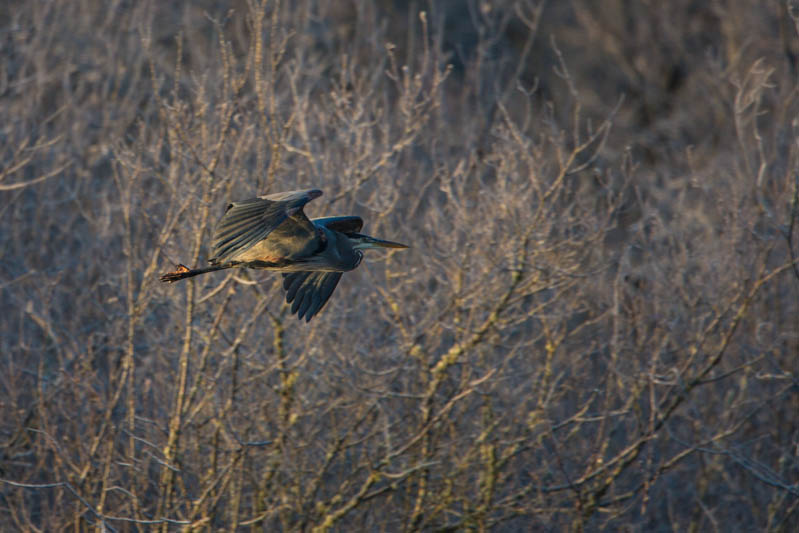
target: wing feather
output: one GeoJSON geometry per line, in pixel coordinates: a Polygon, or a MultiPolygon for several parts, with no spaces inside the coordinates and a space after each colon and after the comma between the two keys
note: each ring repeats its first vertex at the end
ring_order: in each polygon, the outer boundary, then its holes
{"type": "Polygon", "coordinates": [[[334,291],[342,275],[342,272],[325,272],[317,271],[313,272],[302,271],[283,274],[283,285],[286,292],[286,302],[292,304],[291,309],[292,314],[296,313],[299,319],[305,318],[307,322],[322,309],[334,291]]]}
{"type": "Polygon", "coordinates": [[[348,233],[356,233],[360,232],[363,226],[363,219],[359,216],[335,216],[331,217],[317,218],[312,220],[313,224],[324,226],[331,230],[347,234],[348,233]]]}
{"type": "Polygon", "coordinates": [[[309,202],[322,194],[318,188],[287,192],[254,198],[230,204],[217,225],[213,239],[211,256],[209,260],[213,265],[229,261],[235,261],[236,257],[267,237],[280,226],[282,232],[289,234],[307,235],[309,239],[316,238],[312,223],[306,217],[302,209],[309,202]],[[295,231],[284,226],[291,224],[298,226],[295,231]]]}

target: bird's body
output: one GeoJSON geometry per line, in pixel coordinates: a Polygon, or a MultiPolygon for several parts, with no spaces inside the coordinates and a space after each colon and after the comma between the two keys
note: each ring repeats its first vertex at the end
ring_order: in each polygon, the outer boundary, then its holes
{"type": "Polygon", "coordinates": [[[171,282],[209,272],[230,268],[243,267],[283,272],[287,302],[292,304],[292,312],[308,321],[323,307],[335,288],[343,272],[352,270],[360,264],[364,249],[382,247],[406,249],[404,245],[359,234],[364,222],[359,216],[326,217],[309,220],[302,210],[306,203],[323,194],[318,189],[310,189],[268,195],[230,204],[215,230],[209,268],[190,269],[180,264],[176,271],[161,276],[161,281],[171,282]]]}

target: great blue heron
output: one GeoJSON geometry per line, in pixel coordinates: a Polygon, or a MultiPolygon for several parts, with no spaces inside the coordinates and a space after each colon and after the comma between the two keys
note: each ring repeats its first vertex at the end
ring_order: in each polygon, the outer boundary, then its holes
{"type": "Polygon", "coordinates": [[[162,282],[172,282],[214,271],[237,267],[245,267],[283,272],[283,286],[286,291],[286,302],[292,304],[291,312],[309,321],[327,302],[344,272],[355,269],[361,262],[364,249],[379,248],[408,248],[404,244],[378,239],[358,233],[364,224],[360,216],[344,216],[320,218],[309,220],[303,211],[304,205],[323,194],[319,189],[308,189],[267,195],[229,204],[215,230],[209,267],[193,269],[178,264],[176,271],[160,276],[162,282]]]}

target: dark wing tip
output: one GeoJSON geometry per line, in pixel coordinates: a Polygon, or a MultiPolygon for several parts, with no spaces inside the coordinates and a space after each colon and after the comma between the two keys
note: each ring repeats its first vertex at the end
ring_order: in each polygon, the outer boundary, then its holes
{"type": "Polygon", "coordinates": [[[313,223],[318,226],[320,225],[332,230],[347,234],[359,232],[363,226],[363,220],[360,216],[354,215],[349,215],[345,216],[337,216],[318,218],[312,220],[313,223]]]}
{"type": "Polygon", "coordinates": [[[286,302],[291,305],[290,312],[297,315],[298,320],[305,319],[306,323],[310,321],[324,306],[331,296],[341,277],[342,273],[338,272],[300,272],[284,273],[283,285],[286,292],[286,302]]]}

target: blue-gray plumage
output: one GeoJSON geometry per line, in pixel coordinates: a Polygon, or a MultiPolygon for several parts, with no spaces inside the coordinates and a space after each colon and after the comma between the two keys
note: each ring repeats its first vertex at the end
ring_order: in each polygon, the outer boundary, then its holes
{"type": "Polygon", "coordinates": [[[176,270],[160,277],[161,281],[171,282],[209,272],[236,267],[244,267],[284,272],[283,286],[286,291],[286,302],[292,304],[291,312],[308,321],[320,311],[330,297],[344,272],[354,269],[361,263],[364,249],[383,247],[392,248],[408,248],[402,244],[378,239],[358,233],[364,224],[359,216],[326,217],[309,220],[303,211],[304,205],[323,194],[319,189],[309,189],[262,196],[230,204],[215,229],[209,261],[212,266],[193,270],[179,264],[176,270]]]}

